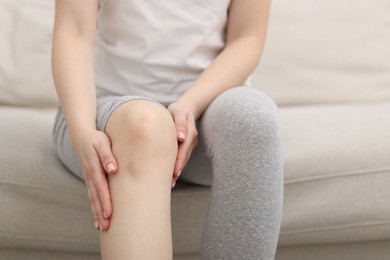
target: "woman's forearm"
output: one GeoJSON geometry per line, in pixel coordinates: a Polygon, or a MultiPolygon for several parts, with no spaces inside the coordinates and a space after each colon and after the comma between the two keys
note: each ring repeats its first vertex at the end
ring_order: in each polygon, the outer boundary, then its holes
{"type": "Polygon", "coordinates": [[[53,35],[52,56],[52,67],[53,77],[59,100],[67,122],[68,127],[72,140],[79,134],[86,131],[96,130],[96,100],[94,76],[94,50],[97,22],[98,1],[56,0],[55,10],[55,19],[53,35]]]}
{"type": "Polygon", "coordinates": [[[179,98],[178,102],[183,102],[193,113],[196,119],[200,116],[213,99],[227,89],[237,86],[242,85],[256,67],[258,63],[263,47],[263,42],[259,41],[258,37],[244,36],[235,40],[228,45],[225,48],[208,68],[203,72],[190,89],[189,89],[179,98]]]}
{"type": "Polygon", "coordinates": [[[211,102],[215,98],[224,91],[230,88],[237,86],[242,85],[256,67],[260,58],[263,48],[265,40],[268,22],[270,4],[270,0],[232,0],[230,6],[228,16],[226,44],[225,49],[221,52],[210,66],[206,69],[203,72],[190,89],[182,95],[178,102],[182,102],[193,114],[197,119],[211,102]]]}
{"type": "Polygon", "coordinates": [[[93,43],[69,32],[55,32],[53,38],[52,63],[53,78],[55,83],[57,94],[66,119],[71,137],[75,133],[79,133],[86,130],[96,129],[96,99],[93,66],[93,43]]]}

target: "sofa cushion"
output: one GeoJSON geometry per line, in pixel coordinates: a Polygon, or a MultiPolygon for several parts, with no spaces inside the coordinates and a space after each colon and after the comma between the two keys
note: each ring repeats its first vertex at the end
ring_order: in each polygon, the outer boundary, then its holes
{"type": "Polygon", "coordinates": [[[272,1],[269,31],[263,57],[257,72],[254,76],[254,85],[269,94],[280,105],[300,105],[305,104],[390,101],[390,5],[388,0],[334,0],[322,1],[305,0],[297,2],[289,0],[272,1]]]}
{"type": "MultiPolygon", "coordinates": [[[[285,165],[285,198],[280,245],[301,245],[390,239],[390,210],[388,206],[390,175],[390,118],[390,104],[386,105],[334,106],[311,106],[281,109],[281,115],[285,165]]],[[[0,107],[0,194],[0,205],[4,205],[0,215],[0,247],[35,249],[48,249],[72,252],[98,253],[98,234],[95,230],[84,184],[68,172],[57,159],[51,138],[54,110],[40,110],[5,107],[0,107]]],[[[184,184],[179,182],[173,191],[172,200],[172,213],[174,248],[175,254],[199,253],[202,228],[210,193],[210,188],[184,184]]]]}
{"type": "MultiPolygon", "coordinates": [[[[282,0],[273,2],[268,38],[261,64],[254,74],[254,85],[269,94],[280,105],[352,102],[376,102],[390,99],[390,28],[390,6],[387,0],[366,1],[362,0],[353,1],[349,0],[312,1],[306,0],[298,5],[291,1],[282,0]]],[[[0,45],[0,105],[39,106],[54,106],[57,101],[51,77],[50,62],[51,35],[54,11],[54,1],[3,0],[0,9],[2,39],[0,45]]]]}
{"type": "MultiPolygon", "coordinates": [[[[0,203],[1,207],[0,216],[0,248],[39,249],[69,252],[95,253],[99,251],[98,233],[95,229],[84,183],[69,173],[57,158],[52,140],[52,128],[54,121],[55,113],[54,109],[46,110],[24,108],[4,107],[0,106],[0,203]]],[[[206,213],[209,194],[209,188],[181,183],[178,183],[173,191],[172,202],[172,212],[174,248],[174,254],[180,254],[199,253],[203,221],[206,213]]]]}
{"type": "Polygon", "coordinates": [[[40,0],[31,1],[27,0],[2,0],[0,8],[0,30],[1,34],[0,47],[0,105],[31,106],[54,106],[57,102],[55,91],[52,81],[50,64],[51,34],[53,24],[54,12],[54,1],[40,0]]]}
{"type": "MultiPolygon", "coordinates": [[[[280,105],[350,102],[376,102],[390,99],[390,27],[390,6],[387,0],[377,0],[373,1],[357,0],[304,1],[298,4],[288,0],[273,1],[268,38],[260,67],[254,74],[254,85],[265,91],[280,105]]],[[[3,0],[0,9],[0,30],[2,34],[0,45],[0,105],[39,106],[54,106],[57,101],[51,77],[50,62],[51,35],[54,11],[54,1],[38,0],[34,1],[22,0],[3,0]]]]}
{"type": "Polygon", "coordinates": [[[0,176],[1,203],[2,207],[0,218],[0,246],[5,247],[30,248],[41,248],[64,251],[69,250],[81,252],[92,252],[98,250],[98,234],[94,229],[92,215],[88,205],[87,193],[83,183],[69,173],[57,159],[51,136],[52,126],[54,119],[54,110],[48,111],[6,107],[0,107],[0,163],[1,167],[0,176]]]}
{"type": "Polygon", "coordinates": [[[288,108],[281,109],[282,131],[282,137],[284,146],[285,176],[285,190],[284,211],[280,244],[285,245],[315,244],[390,239],[390,209],[389,205],[390,193],[390,103],[380,105],[355,105],[311,106],[288,108]]]}

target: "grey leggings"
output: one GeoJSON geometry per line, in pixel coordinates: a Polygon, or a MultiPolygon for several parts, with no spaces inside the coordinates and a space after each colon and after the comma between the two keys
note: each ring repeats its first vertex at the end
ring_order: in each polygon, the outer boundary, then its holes
{"type": "MultiPolygon", "coordinates": [[[[202,259],[274,259],[278,239],[281,220],[283,189],[283,166],[278,111],[273,101],[263,93],[250,87],[237,87],[226,91],[220,95],[213,101],[199,120],[197,126],[199,134],[199,144],[182,174],[180,180],[203,185],[211,185],[211,198],[203,231],[202,248],[202,259]]],[[[74,173],[82,179],[82,174],[76,156],[71,147],[70,140],[66,130],[66,125],[61,110],[57,117],[54,132],[54,136],[58,154],[63,163],[74,173]]],[[[98,128],[103,131],[109,116],[115,108],[124,102],[134,99],[147,99],[139,97],[130,96],[128,97],[108,98],[98,100],[98,128]]]]}

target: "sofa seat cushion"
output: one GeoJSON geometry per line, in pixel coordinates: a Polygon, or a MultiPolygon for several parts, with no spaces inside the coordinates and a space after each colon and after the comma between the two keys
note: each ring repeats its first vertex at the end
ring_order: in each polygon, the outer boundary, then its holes
{"type": "Polygon", "coordinates": [[[280,244],[287,245],[328,243],[386,239],[390,238],[390,120],[390,103],[373,105],[347,105],[291,107],[281,109],[281,114],[285,163],[285,192],[284,211],[280,244]]]}
{"type": "MultiPolygon", "coordinates": [[[[55,114],[55,110],[45,110],[0,106],[0,203],[1,207],[0,216],[0,247],[53,250],[89,253],[95,253],[99,251],[98,233],[95,229],[84,183],[69,173],[57,158],[52,140],[52,130],[55,114]]],[[[172,204],[174,231],[175,254],[198,253],[200,248],[201,228],[206,211],[209,192],[209,188],[178,183],[173,192],[172,204]]]]}
{"type": "MultiPolygon", "coordinates": [[[[388,206],[390,195],[390,134],[388,130],[390,126],[390,104],[378,105],[326,106],[310,106],[281,109],[282,133],[284,147],[285,169],[285,198],[280,245],[299,245],[390,239],[390,210],[388,206]]],[[[51,138],[51,133],[55,111],[8,107],[0,107],[0,205],[3,205],[0,216],[0,247],[54,250],[90,253],[98,253],[98,234],[95,230],[84,184],[68,172],[57,159],[51,138]]],[[[199,253],[202,228],[210,193],[210,188],[184,184],[179,182],[173,191],[172,200],[172,211],[174,254],[199,253]]]]}
{"type": "Polygon", "coordinates": [[[0,163],[1,167],[0,176],[1,195],[0,197],[2,208],[0,216],[0,242],[1,246],[24,248],[42,248],[56,250],[69,250],[89,252],[97,251],[98,246],[98,234],[93,227],[92,215],[88,205],[87,193],[83,183],[69,173],[57,159],[51,135],[54,118],[54,110],[37,110],[24,108],[6,107],[0,107],[0,163]]]}

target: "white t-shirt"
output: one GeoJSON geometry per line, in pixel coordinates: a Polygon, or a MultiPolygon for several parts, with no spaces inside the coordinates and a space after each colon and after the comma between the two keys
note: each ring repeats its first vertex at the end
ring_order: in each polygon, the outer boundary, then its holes
{"type": "Polygon", "coordinates": [[[225,40],[227,16],[230,0],[176,0],[172,1],[150,0],[100,0],[96,45],[95,68],[97,91],[98,95],[138,95],[152,98],[164,104],[172,103],[189,88],[204,69],[208,67],[225,46],[225,40]]]}

